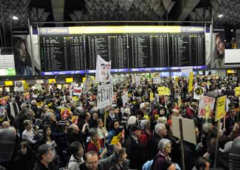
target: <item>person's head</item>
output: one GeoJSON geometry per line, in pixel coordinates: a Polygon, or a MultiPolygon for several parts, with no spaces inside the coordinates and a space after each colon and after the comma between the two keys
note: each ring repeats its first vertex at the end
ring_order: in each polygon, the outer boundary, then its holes
{"type": "Polygon", "coordinates": [[[50,126],[46,126],[44,129],[44,136],[51,136],[51,130],[50,126]]]}
{"type": "Polygon", "coordinates": [[[167,155],[171,153],[171,141],[168,139],[164,138],[160,140],[158,144],[158,150],[167,155]]]}
{"type": "Polygon", "coordinates": [[[10,126],[10,125],[9,121],[4,121],[2,124],[2,128],[9,128],[10,126]]]}
{"type": "Polygon", "coordinates": [[[93,141],[97,141],[99,138],[97,131],[97,129],[93,128],[92,127],[89,131],[90,136],[93,141]]]}
{"type": "Polygon", "coordinates": [[[70,147],[70,151],[73,156],[78,159],[81,159],[83,157],[84,153],[83,147],[81,143],[77,141],[76,141],[72,143],[71,143],[70,147]]]}
{"type": "Polygon", "coordinates": [[[31,130],[32,128],[32,121],[30,120],[25,120],[24,122],[24,126],[26,130],[31,130]]]}
{"type": "Polygon", "coordinates": [[[119,121],[117,119],[115,122],[114,120],[113,126],[116,131],[118,129],[120,125],[119,126],[119,121]]]}
{"type": "Polygon", "coordinates": [[[127,159],[127,155],[126,150],[127,149],[123,148],[119,151],[118,155],[119,153],[119,161],[122,162],[126,160],[127,159]]]}
{"type": "Polygon", "coordinates": [[[163,137],[167,136],[167,132],[166,125],[162,123],[159,123],[155,125],[155,133],[160,136],[163,137]]]}
{"type": "Polygon", "coordinates": [[[101,128],[105,125],[104,124],[102,120],[103,119],[98,119],[98,127],[101,128]]]}
{"type": "Polygon", "coordinates": [[[196,165],[195,166],[197,170],[209,170],[210,168],[210,163],[205,159],[201,157],[202,158],[200,158],[196,161],[196,165]]]}
{"type": "Polygon", "coordinates": [[[88,121],[90,120],[91,116],[91,115],[88,111],[85,116],[85,120],[88,121]]]}
{"type": "Polygon", "coordinates": [[[78,134],[80,130],[78,126],[79,125],[73,124],[72,124],[69,126],[69,130],[74,134],[78,134]]]}
{"type": "Polygon", "coordinates": [[[92,116],[93,121],[94,120],[98,120],[98,113],[94,112],[92,116]]]}
{"type": "Polygon", "coordinates": [[[47,164],[51,163],[54,159],[55,158],[55,154],[53,149],[50,145],[46,144],[42,144],[44,145],[40,145],[38,148],[38,153],[37,151],[39,158],[39,159],[42,163],[47,164]]]}
{"type": "Polygon", "coordinates": [[[20,143],[20,150],[21,154],[25,155],[27,152],[28,142],[24,141],[20,143]]]}
{"type": "Polygon", "coordinates": [[[89,151],[91,152],[87,152],[85,155],[86,161],[86,166],[88,169],[89,170],[97,170],[99,161],[98,157],[98,153],[94,151],[89,151]]]}

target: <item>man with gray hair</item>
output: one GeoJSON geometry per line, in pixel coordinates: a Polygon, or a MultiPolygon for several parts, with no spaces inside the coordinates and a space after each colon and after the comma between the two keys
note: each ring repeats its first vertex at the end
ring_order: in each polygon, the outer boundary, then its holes
{"type": "Polygon", "coordinates": [[[152,149],[153,147],[152,153],[151,155],[153,156],[157,154],[158,149],[158,145],[159,141],[163,138],[166,138],[167,136],[167,130],[166,125],[162,123],[159,123],[155,125],[154,132],[153,141],[153,145],[152,149]]]}
{"type": "Polygon", "coordinates": [[[171,151],[171,141],[168,139],[164,138],[160,140],[158,144],[158,152],[154,159],[152,166],[152,170],[160,170],[158,169],[165,170],[176,170],[176,168],[174,164],[171,161],[170,155],[171,151]]]}

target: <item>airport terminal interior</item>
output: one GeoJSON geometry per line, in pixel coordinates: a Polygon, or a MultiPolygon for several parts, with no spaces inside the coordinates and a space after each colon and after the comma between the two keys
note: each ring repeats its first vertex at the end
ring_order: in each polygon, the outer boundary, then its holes
{"type": "Polygon", "coordinates": [[[240,4],[240,0],[0,0],[0,170],[240,170],[240,4]]]}

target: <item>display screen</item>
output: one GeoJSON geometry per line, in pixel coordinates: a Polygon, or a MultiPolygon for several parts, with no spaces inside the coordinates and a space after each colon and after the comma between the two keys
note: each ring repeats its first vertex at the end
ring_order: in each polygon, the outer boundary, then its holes
{"type": "Polygon", "coordinates": [[[203,33],[163,33],[159,34],[115,34],[107,35],[103,34],[99,35],[81,35],[67,36],[59,35],[41,36],[40,39],[41,59],[42,71],[54,71],[77,70],[92,70],[96,69],[96,56],[99,55],[107,61],[112,61],[112,69],[133,68],[164,67],[181,66],[194,66],[205,65],[205,42],[203,33]]]}

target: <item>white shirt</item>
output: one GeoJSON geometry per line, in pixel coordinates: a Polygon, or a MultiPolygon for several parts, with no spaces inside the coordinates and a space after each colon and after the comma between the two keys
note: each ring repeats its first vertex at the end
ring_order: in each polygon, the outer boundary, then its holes
{"type": "Polygon", "coordinates": [[[32,144],[35,144],[36,142],[36,140],[34,140],[34,134],[32,130],[28,131],[25,129],[22,134],[22,139],[25,140],[26,140],[32,144]]]}

